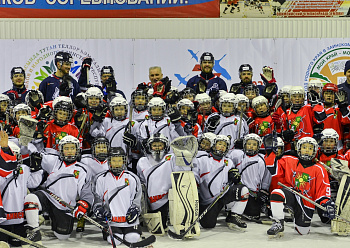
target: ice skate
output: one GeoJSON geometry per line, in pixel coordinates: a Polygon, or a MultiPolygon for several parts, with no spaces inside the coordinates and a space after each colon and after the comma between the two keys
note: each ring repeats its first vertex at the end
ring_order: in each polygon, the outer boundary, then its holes
{"type": "MultiPolygon", "coordinates": [[[[30,226],[26,226],[26,234],[27,234],[26,238],[31,241],[35,242],[41,245],[43,243],[41,242],[42,238],[41,233],[39,227],[34,228],[30,226]]],[[[30,247],[30,245],[24,242],[22,242],[22,247],[26,248],[30,247]]]]}
{"type": "Polygon", "coordinates": [[[269,239],[271,239],[280,238],[284,236],[284,220],[279,220],[281,221],[276,220],[272,225],[270,229],[267,232],[269,239]]]}
{"type": "Polygon", "coordinates": [[[247,229],[247,224],[243,221],[242,220],[240,215],[233,213],[229,213],[227,217],[226,218],[226,222],[229,228],[229,229],[233,230],[237,230],[244,231],[246,227],[247,229]]]}

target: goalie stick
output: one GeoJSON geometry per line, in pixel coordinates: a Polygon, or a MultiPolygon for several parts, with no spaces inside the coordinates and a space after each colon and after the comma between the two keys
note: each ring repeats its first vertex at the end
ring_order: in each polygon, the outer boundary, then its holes
{"type": "MultiPolygon", "coordinates": [[[[288,187],[280,182],[278,182],[278,186],[279,185],[286,189],[294,194],[299,196],[305,200],[313,204],[317,207],[326,212],[327,212],[327,208],[326,208],[312,200],[308,198],[300,193],[289,187],[288,187]]],[[[337,214],[335,214],[336,217],[343,220],[344,221],[348,223],[350,223],[350,221],[342,217],[337,214]]]]}
{"type": "Polygon", "coordinates": [[[233,184],[229,184],[225,186],[225,187],[219,194],[211,204],[200,214],[194,222],[190,225],[188,229],[186,229],[183,233],[179,234],[177,234],[169,229],[167,233],[170,238],[177,240],[182,240],[188,232],[190,232],[197,222],[199,222],[205,215],[218,201],[230,188],[232,185],[233,184]]]}
{"type": "MultiPolygon", "coordinates": [[[[147,238],[135,243],[131,243],[113,234],[113,237],[125,245],[132,248],[137,248],[146,247],[155,242],[156,240],[155,236],[153,235],[152,235],[147,238]]],[[[41,189],[50,195],[50,196],[61,204],[67,207],[72,210],[74,210],[74,207],[63,200],[58,196],[52,192],[45,188],[41,189]]],[[[109,235],[109,232],[106,227],[103,226],[97,222],[86,215],[84,215],[83,218],[90,222],[92,224],[99,228],[104,232],[109,235]]]]}

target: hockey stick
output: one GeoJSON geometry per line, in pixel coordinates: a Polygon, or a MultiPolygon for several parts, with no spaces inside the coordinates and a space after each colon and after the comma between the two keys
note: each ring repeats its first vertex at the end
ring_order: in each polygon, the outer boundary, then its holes
{"type": "Polygon", "coordinates": [[[229,184],[225,186],[225,187],[219,194],[211,204],[200,214],[194,222],[190,225],[188,229],[186,229],[183,233],[179,234],[177,234],[169,229],[167,233],[170,238],[177,240],[182,240],[186,234],[192,230],[197,222],[199,222],[205,215],[218,201],[230,188],[233,185],[229,184]]]}
{"type": "Polygon", "coordinates": [[[111,238],[111,241],[113,248],[116,248],[116,246],[113,236],[112,228],[111,227],[109,221],[107,217],[105,217],[108,227],[109,234],[111,238]]]}
{"type": "Polygon", "coordinates": [[[242,216],[248,220],[256,223],[259,224],[272,225],[273,221],[271,220],[266,220],[256,219],[252,217],[245,214],[242,214],[242,216]]]}
{"type": "MultiPolygon", "coordinates": [[[[326,208],[323,206],[308,198],[300,193],[289,187],[288,187],[280,182],[278,182],[278,186],[279,185],[286,189],[294,194],[299,196],[305,200],[311,203],[322,210],[326,212],[327,212],[327,208],[326,208]]],[[[335,215],[336,217],[343,220],[344,221],[350,224],[350,221],[336,214],[335,215]]]]}
{"type": "Polygon", "coordinates": [[[80,125],[79,132],[77,138],[78,140],[79,138],[82,133],[84,129],[85,124],[87,120],[87,114],[84,114],[81,126],[80,125]]]}
{"type": "MultiPolygon", "coordinates": [[[[156,239],[154,235],[152,235],[147,238],[135,243],[132,243],[128,242],[121,238],[115,235],[113,235],[113,237],[125,245],[132,248],[137,248],[146,247],[156,241],[156,239]]],[[[50,196],[61,204],[67,207],[72,210],[74,210],[74,207],[63,200],[58,196],[52,192],[45,188],[41,189],[50,195],[50,196]]],[[[92,224],[101,229],[101,230],[107,234],[109,234],[109,231],[103,226],[97,222],[86,215],[84,215],[83,218],[90,222],[92,224]]]]}
{"type": "Polygon", "coordinates": [[[44,246],[30,240],[18,235],[7,230],[2,228],[0,228],[0,232],[1,232],[16,239],[20,240],[32,246],[40,248],[46,248],[46,246],[44,246]]]}

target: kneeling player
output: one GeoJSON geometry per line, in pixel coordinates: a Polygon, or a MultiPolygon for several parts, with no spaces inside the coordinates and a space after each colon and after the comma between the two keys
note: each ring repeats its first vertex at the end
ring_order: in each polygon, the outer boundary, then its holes
{"type": "MultiPolygon", "coordinates": [[[[318,149],[318,145],[315,139],[308,137],[304,137],[298,141],[297,148],[298,158],[291,156],[284,156],[278,160],[277,176],[283,179],[285,185],[294,189],[310,199],[318,203],[327,208],[327,212],[324,213],[327,217],[331,219],[335,218],[334,202],[331,201],[330,196],[330,188],[328,174],[325,168],[313,162],[318,149]]],[[[270,196],[272,216],[275,221],[267,232],[268,235],[272,236],[282,236],[284,229],[284,211],[283,213],[284,204],[291,208],[294,212],[294,221],[295,229],[299,234],[304,235],[309,233],[314,209],[314,205],[295,195],[286,189],[273,189],[270,196]]]]}
{"type": "Polygon", "coordinates": [[[200,204],[200,212],[203,212],[216,198],[224,187],[229,184],[233,185],[229,189],[207,213],[200,221],[201,226],[205,228],[212,228],[216,227],[217,217],[225,204],[230,210],[226,219],[227,224],[231,229],[237,226],[240,228],[245,228],[248,226],[241,219],[240,214],[243,213],[247,203],[249,194],[247,187],[242,184],[237,185],[240,181],[240,175],[238,171],[235,167],[231,159],[225,157],[228,151],[230,145],[230,141],[228,137],[224,135],[217,135],[214,141],[210,154],[197,157],[198,161],[199,188],[200,204]]]}
{"type": "MultiPolygon", "coordinates": [[[[134,243],[140,240],[141,230],[139,226],[139,217],[141,206],[141,195],[142,191],[140,181],[136,175],[131,172],[126,170],[126,162],[127,160],[125,151],[120,147],[111,147],[109,151],[108,161],[109,165],[109,170],[106,172],[99,175],[96,180],[96,198],[95,196],[96,203],[94,206],[94,212],[97,218],[104,220],[106,217],[111,219],[111,226],[113,234],[118,236],[127,242],[134,243]]],[[[120,245],[120,241],[119,241],[114,238],[115,245],[120,245]]],[[[112,243],[111,237],[107,236],[107,242],[112,243]]]]}

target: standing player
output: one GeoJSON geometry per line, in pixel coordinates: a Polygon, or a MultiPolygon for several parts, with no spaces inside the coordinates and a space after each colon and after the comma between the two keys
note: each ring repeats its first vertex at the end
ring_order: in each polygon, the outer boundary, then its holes
{"type": "Polygon", "coordinates": [[[27,90],[24,84],[25,78],[26,77],[24,69],[21,67],[13,67],[11,70],[11,78],[13,86],[12,89],[9,90],[3,93],[4,94],[8,96],[9,96],[12,101],[13,105],[14,105],[25,102],[25,98],[28,91],[27,90]]]}

